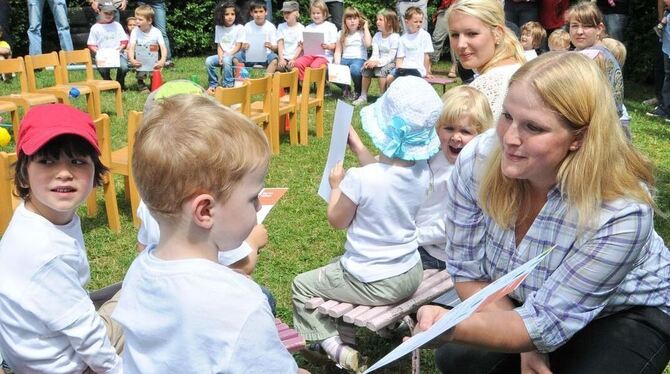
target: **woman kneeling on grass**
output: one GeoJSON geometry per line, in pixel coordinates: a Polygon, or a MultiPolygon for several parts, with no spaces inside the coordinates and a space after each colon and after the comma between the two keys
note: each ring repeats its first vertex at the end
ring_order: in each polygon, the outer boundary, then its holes
{"type": "MultiPolygon", "coordinates": [[[[510,295],[476,313],[440,337],[441,346],[436,353],[436,363],[442,372],[469,373],[662,373],[670,358],[670,253],[653,228],[654,202],[650,193],[654,183],[650,163],[616,129],[619,122],[608,83],[594,62],[576,52],[556,52],[543,55],[521,67],[512,77],[497,128],[475,139],[461,152],[449,182],[447,202],[447,269],[452,276],[459,296],[464,299],[550,247],[555,247],[542,264],[510,295]]],[[[436,306],[425,306],[418,311],[419,329],[424,331],[448,311],[436,306]]]]}

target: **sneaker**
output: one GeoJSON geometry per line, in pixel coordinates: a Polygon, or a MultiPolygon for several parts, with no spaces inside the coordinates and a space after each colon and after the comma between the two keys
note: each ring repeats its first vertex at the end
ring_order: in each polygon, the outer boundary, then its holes
{"type": "Polygon", "coordinates": [[[175,67],[175,65],[173,61],[172,60],[168,60],[164,65],[165,68],[167,69],[171,69],[175,67]]]}
{"type": "Polygon", "coordinates": [[[357,99],[352,102],[352,105],[357,106],[363,105],[367,104],[367,97],[361,96],[360,95],[357,99]]]}
{"type": "Polygon", "coordinates": [[[646,115],[652,117],[664,117],[664,118],[668,117],[668,115],[660,106],[656,106],[653,111],[649,112],[646,112],[646,115]]]}
{"type": "Polygon", "coordinates": [[[654,97],[643,101],[642,103],[645,105],[651,106],[655,106],[658,105],[658,101],[657,98],[654,97]]]}

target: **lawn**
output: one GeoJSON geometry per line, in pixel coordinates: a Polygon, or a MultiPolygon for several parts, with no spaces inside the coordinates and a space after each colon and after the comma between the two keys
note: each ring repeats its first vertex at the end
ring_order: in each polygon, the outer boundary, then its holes
{"type": "MultiPolygon", "coordinates": [[[[290,299],[290,282],[296,274],[321,266],[342,252],[346,232],[332,229],[326,220],[326,203],[316,194],[328,151],[330,131],[336,98],[328,98],[325,112],[325,136],[319,139],[314,136],[314,128],[310,129],[309,146],[290,146],[287,136],[283,137],[280,154],[273,156],[266,182],[267,187],[288,187],[289,191],[265,220],[269,235],[269,243],[263,250],[254,277],[257,282],[271,289],[278,301],[278,314],[286,322],[292,321],[290,299]]],[[[91,267],[90,289],[95,289],[121,280],[136,254],[136,229],[132,226],[130,207],[123,197],[123,181],[116,179],[122,226],[120,234],[113,234],[107,227],[102,197],[98,197],[100,208],[97,217],[86,217],[85,208],[79,209],[91,267]]],[[[652,95],[653,89],[627,82],[626,91],[626,104],[631,115],[634,143],[656,164],[657,188],[657,201],[662,212],[670,211],[670,125],[660,120],[647,118],[644,114],[647,109],[640,102],[652,95]]],[[[163,80],[190,79],[195,73],[202,84],[207,84],[203,58],[182,58],[175,60],[176,68],[164,72],[163,80]]],[[[395,340],[383,339],[373,334],[358,330],[361,350],[373,362],[398,344],[400,337],[395,340]]],[[[115,149],[125,144],[126,130],[124,119],[114,116],[113,98],[111,94],[103,94],[103,111],[110,114],[112,125],[112,144],[115,149]]],[[[124,92],[124,110],[142,110],[147,95],[136,91],[136,82],[133,74],[127,74],[128,91],[124,92]]],[[[411,361],[407,358],[378,372],[383,373],[409,372],[411,361]]],[[[665,218],[658,217],[655,223],[657,231],[667,241],[670,236],[670,229],[665,218]]],[[[337,369],[309,366],[298,354],[299,364],[315,373],[341,372],[337,369]]],[[[422,357],[423,372],[437,372],[432,366],[432,352],[424,351],[422,357]]],[[[0,83],[0,95],[19,91],[16,78],[11,84],[0,83]]],[[[44,84],[50,84],[49,71],[40,72],[39,80],[44,84]]],[[[355,159],[349,153],[344,166],[355,166],[355,159]]],[[[360,129],[357,109],[354,116],[353,126],[360,129]]],[[[77,106],[85,108],[84,99],[74,100],[77,106]]],[[[440,64],[437,69],[446,71],[448,66],[440,64]]],[[[376,84],[373,83],[372,97],[376,95],[376,84]]],[[[11,145],[0,150],[14,150],[11,145]]],[[[670,374],[669,366],[664,374],[670,374]]],[[[333,88],[335,95],[340,91],[333,88]]]]}

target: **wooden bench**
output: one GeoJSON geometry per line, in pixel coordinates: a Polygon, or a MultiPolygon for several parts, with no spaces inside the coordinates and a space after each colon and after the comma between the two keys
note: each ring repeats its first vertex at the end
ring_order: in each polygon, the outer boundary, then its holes
{"type": "Polygon", "coordinates": [[[442,91],[443,95],[445,93],[447,89],[447,85],[455,82],[456,80],[452,78],[450,78],[443,76],[434,76],[430,78],[425,78],[426,81],[432,85],[437,85],[442,86],[442,91]]]}
{"type": "Polygon", "coordinates": [[[286,324],[279,319],[275,317],[275,324],[277,328],[279,335],[280,339],[286,348],[289,352],[294,353],[300,351],[304,349],[306,344],[305,339],[295,330],[291,328],[286,324]]]}
{"type": "MultiPolygon", "coordinates": [[[[376,306],[356,305],[349,303],[323,299],[318,297],[308,300],[305,305],[306,308],[312,310],[316,309],[319,313],[339,320],[338,329],[341,338],[346,344],[355,345],[355,327],[363,327],[383,335],[387,327],[400,320],[404,321],[412,331],[415,323],[409,315],[415,312],[419,307],[432,301],[453,288],[453,282],[447,272],[430,269],[424,271],[422,281],[416,292],[406,300],[392,305],[376,306]]],[[[413,373],[419,373],[420,369],[419,353],[417,349],[412,356],[413,373]]]]}

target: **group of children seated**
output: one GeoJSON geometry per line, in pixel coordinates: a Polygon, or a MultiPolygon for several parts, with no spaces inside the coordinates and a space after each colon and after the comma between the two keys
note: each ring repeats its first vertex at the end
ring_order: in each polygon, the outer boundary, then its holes
{"type": "MultiPolygon", "coordinates": [[[[145,106],[146,113],[134,146],[133,173],[143,201],[142,227],[138,240],[142,249],[125,276],[122,289],[96,311],[84,287],[90,276],[77,208],[101,181],[106,169],[100,161],[95,128],[89,116],[73,107],[57,104],[32,108],[22,122],[17,152],[15,187],[23,199],[0,242],[0,261],[7,267],[0,285],[0,352],[15,372],[210,372],[295,372],[300,370],[280,341],[267,295],[248,276],[255,263],[257,249],[267,241],[267,231],[256,223],[256,213],[260,208],[258,199],[268,167],[270,152],[264,133],[244,117],[202,94],[176,94],[145,106]]],[[[357,371],[364,365],[358,352],[342,343],[331,321],[305,309],[304,302],[314,295],[374,305],[396,302],[412,294],[421,282],[423,267],[444,268],[444,233],[443,204],[447,178],[460,151],[474,136],[491,126],[492,115],[483,93],[464,85],[448,91],[442,101],[432,87],[421,78],[411,76],[398,78],[378,101],[360,111],[363,128],[380,152],[377,160],[351,129],[348,143],[362,165],[345,172],[339,164],[329,176],[332,189],[327,216],[333,228],[348,229],[343,256],[324,267],[297,276],[292,284],[295,328],[312,343],[314,354],[325,354],[346,369],[357,371]]]]}
{"type": "Polygon", "coordinates": [[[208,75],[208,92],[213,93],[217,86],[233,87],[237,66],[250,66],[261,65],[266,68],[268,73],[297,69],[301,81],[306,67],[317,68],[331,63],[349,66],[353,87],[341,85],[344,97],[352,101],[355,106],[367,103],[367,93],[372,77],[378,77],[382,94],[395,77],[410,75],[425,77],[431,74],[430,55],[433,51],[431,36],[420,27],[425,16],[419,7],[409,7],[404,16],[406,31],[401,37],[398,17],[394,10],[384,9],[378,12],[376,21],[377,33],[371,37],[368,21],[360,11],[353,7],[348,7],[344,10],[343,23],[339,32],[337,26],[326,20],[329,16],[328,8],[324,0],[315,0],[310,3],[309,12],[312,23],[306,26],[299,23],[300,9],[297,1],[285,1],[281,10],[285,21],[276,27],[266,19],[267,11],[265,1],[253,0],[250,4],[250,14],[253,19],[244,26],[237,24],[238,8],[234,1],[226,1],[217,5],[215,35],[217,46],[217,55],[208,57],[205,62],[208,75]],[[323,41],[318,52],[305,53],[303,36],[306,32],[323,34],[323,41]],[[263,43],[266,55],[251,62],[248,55],[249,48],[262,48],[251,43],[263,43]],[[217,74],[218,67],[223,70],[222,79],[217,74]],[[368,50],[371,46],[373,52],[369,57],[368,50]]]}

